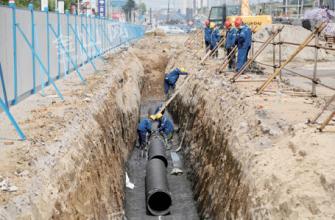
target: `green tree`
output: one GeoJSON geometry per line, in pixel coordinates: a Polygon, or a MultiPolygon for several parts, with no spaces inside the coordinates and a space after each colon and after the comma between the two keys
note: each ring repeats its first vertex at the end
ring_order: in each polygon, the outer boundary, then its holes
{"type": "MultiPolygon", "coordinates": [[[[32,1],[30,0],[15,0],[16,7],[21,8],[27,8],[29,3],[32,1]]],[[[57,0],[48,0],[49,11],[55,11],[55,1],[57,0]]],[[[43,10],[39,7],[41,7],[40,2],[42,1],[38,0],[33,0],[34,9],[37,10],[43,10]]],[[[64,0],[65,10],[69,10],[70,8],[71,0],[64,0]]],[[[0,0],[0,5],[8,5],[8,0],[0,0]]]]}
{"type": "Polygon", "coordinates": [[[133,10],[135,9],[136,5],[135,1],[133,0],[128,0],[127,2],[122,8],[126,15],[126,19],[127,21],[131,21],[131,15],[133,10]]]}
{"type": "Polygon", "coordinates": [[[146,12],[147,11],[145,3],[140,3],[138,6],[139,13],[142,15],[144,15],[146,12]]]}

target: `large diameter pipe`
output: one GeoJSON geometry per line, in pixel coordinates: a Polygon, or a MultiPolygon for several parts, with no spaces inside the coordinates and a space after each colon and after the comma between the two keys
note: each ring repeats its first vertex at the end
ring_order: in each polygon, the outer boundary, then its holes
{"type": "Polygon", "coordinates": [[[152,215],[157,216],[161,216],[169,214],[170,211],[170,207],[172,203],[171,195],[168,188],[167,176],[165,164],[162,160],[154,158],[148,161],[146,169],[146,201],[147,209],[152,215]]]}
{"type": "Polygon", "coordinates": [[[166,168],[168,165],[168,161],[166,155],[166,151],[165,146],[161,139],[158,137],[153,136],[150,140],[149,148],[148,153],[148,160],[154,159],[154,158],[162,160],[164,163],[166,168]]]}

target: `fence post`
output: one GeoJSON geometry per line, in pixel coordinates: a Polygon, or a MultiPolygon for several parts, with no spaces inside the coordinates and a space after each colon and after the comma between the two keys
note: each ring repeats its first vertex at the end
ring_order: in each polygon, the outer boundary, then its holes
{"type": "MultiPolygon", "coordinates": [[[[81,14],[80,17],[80,31],[81,29],[80,36],[78,32],[77,34],[80,38],[82,43],[83,42],[84,42],[83,27],[83,14],[81,14]]],[[[81,64],[84,65],[84,62],[82,58],[83,49],[81,47],[81,64]]]]}
{"type": "MultiPolygon", "coordinates": [[[[75,38],[75,49],[76,63],[77,69],[78,67],[78,47],[77,49],[78,45],[77,38],[75,38]]],[[[77,13],[73,16],[75,16],[75,32],[78,33],[77,21],[77,17],[78,17],[77,13]]]]}
{"type": "Polygon", "coordinates": [[[60,43],[59,43],[61,39],[60,40],[61,36],[60,37],[61,33],[60,15],[59,11],[57,11],[57,35],[58,33],[57,39],[58,37],[57,43],[58,41],[57,51],[58,55],[57,53],[58,61],[57,59],[58,69],[58,74],[57,78],[59,79],[61,76],[61,69],[60,62],[61,58],[60,51],[60,43]]]}
{"type": "MultiPolygon", "coordinates": [[[[69,53],[70,49],[70,36],[69,21],[69,10],[66,10],[66,16],[67,26],[66,24],[67,30],[67,50],[69,54],[70,52],[69,53]]],[[[71,73],[70,72],[70,61],[71,60],[67,59],[67,74],[71,73]]]]}
{"type": "Polygon", "coordinates": [[[316,88],[317,72],[317,66],[318,54],[319,44],[318,46],[319,37],[320,33],[317,33],[315,36],[315,43],[314,64],[313,76],[312,89],[312,97],[316,97],[316,88]]]}
{"type": "MultiPolygon", "coordinates": [[[[92,31],[92,15],[89,15],[90,30],[89,34],[90,32],[90,36],[92,36],[93,32],[92,31]]],[[[92,45],[90,45],[91,49],[91,57],[92,59],[96,56],[93,55],[93,50],[92,45]]],[[[94,43],[91,39],[91,43],[90,44],[94,43]]],[[[92,39],[92,37],[89,38],[92,39]]]]}
{"type": "Polygon", "coordinates": [[[51,78],[50,69],[50,38],[49,17],[49,10],[50,9],[46,8],[46,18],[47,22],[46,20],[47,26],[47,65],[48,79],[46,84],[49,85],[49,79],[51,78]]]}
{"type": "MultiPolygon", "coordinates": [[[[6,87],[3,75],[1,63],[0,64],[0,76],[1,80],[0,80],[2,87],[3,97],[4,95],[4,101],[7,108],[9,108],[9,105],[7,96],[6,87]]],[[[0,98],[1,100],[1,96],[0,98]]]]}
{"type": "MultiPolygon", "coordinates": [[[[94,19],[93,18],[94,22],[94,38],[96,45],[97,43],[97,27],[96,20],[96,16],[93,17],[94,19]]],[[[96,56],[99,56],[99,52],[97,52],[96,56]]]]}
{"type": "Polygon", "coordinates": [[[17,102],[17,81],[17,41],[16,26],[17,22],[16,21],[16,8],[15,3],[10,3],[9,5],[12,9],[12,23],[13,45],[13,68],[14,86],[14,98],[12,102],[12,103],[14,106],[17,102]]]}
{"type": "MultiPolygon", "coordinates": [[[[278,56],[279,62],[279,66],[281,66],[282,62],[282,46],[281,37],[281,33],[280,31],[278,35],[279,49],[279,58],[278,56]]],[[[282,80],[282,72],[280,69],[280,75],[279,75],[281,82],[282,80]]]]}
{"type": "MultiPolygon", "coordinates": [[[[273,49],[272,47],[273,53],[273,72],[277,71],[276,70],[276,48],[275,39],[274,37],[272,42],[273,46],[273,49]]],[[[272,32],[273,34],[275,31],[275,29],[273,25],[272,32]]]]}
{"type": "Polygon", "coordinates": [[[33,80],[33,87],[32,94],[35,94],[37,90],[36,89],[36,68],[35,59],[34,50],[36,50],[35,45],[35,30],[34,13],[34,7],[32,3],[31,2],[28,6],[29,11],[30,9],[31,15],[31,31],[32,49],[32,62],[33,80]]]}
{"type": "Polygon", "coordinates": [[[86,24],[84,28],[86,29],[85,33],[86,37],[86,48],[88,57],[87,60],[88,58],[87,63],[90,59],[91,60],[90,54],[89,52],[90,48],[89,50],[88,39],[88,16],[86,13],[85,18],[85,20],[86,24]]]}

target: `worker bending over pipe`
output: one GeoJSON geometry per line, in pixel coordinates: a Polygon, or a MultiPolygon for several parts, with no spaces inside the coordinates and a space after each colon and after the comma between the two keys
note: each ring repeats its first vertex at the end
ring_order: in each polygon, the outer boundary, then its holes
{"type": "Polygon", "coordinates": [[[158,119],[158,130],[160,133],[164,138],[165,144],[167,147],[167,149],[170,149],[169,144],[173,137],[174,127],[173,123],[169,117],[165,115],[159,115],[157,119],[158,119]]]}
{"type": "MultiPolygon", "coordinates": [[[[148,116],[140,120],[140,122],[138,125],[137,131],[138,135],[139,143],[139,149],[141,150],[142,154],[146,148],[148,140],[152,132],[152,123],[153,119],[150,117],[152,114],[153,113],[151,109],[149,109],[148,114],[148,116]]],[[[144,156],[144,154],[141,155],[144,156]]]]}
{"type": "Polygon", "coordinates": [[[184,68],[175,68],[175,69],[170,72],[171,73],[166,74],[164,81],[164,92],[167,97],[171,89],[173,90],[174,89],[178,79],[180,75],[188,75],[188,74],[184,68]]]}

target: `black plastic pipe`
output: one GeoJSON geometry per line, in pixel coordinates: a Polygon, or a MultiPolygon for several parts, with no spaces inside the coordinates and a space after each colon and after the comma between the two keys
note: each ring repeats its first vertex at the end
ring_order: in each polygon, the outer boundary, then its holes
{"type": "Polygon", "coordinates": [[[168,165],[168,161],[166,155],[166,151],[165,146],[163,142],[159,137],[155,136],[154,136],[152,137],[151,137],[149,146],[148,155],[148,160],[154,159],[154,158],[162,160],[164,163],[166,168],[168,165]]]}
{"type": "Polygon", "coordinates": [[[170,213],[170,207],[172,203],[171,195],[168,188],[168,183],[167,178],[166,167],[164,163],[161,159],[155,158],[148,161],[146,169],[146,199],[147,209],[152,215],[157,216],[161,216],[166,215],[170,213]]]}

